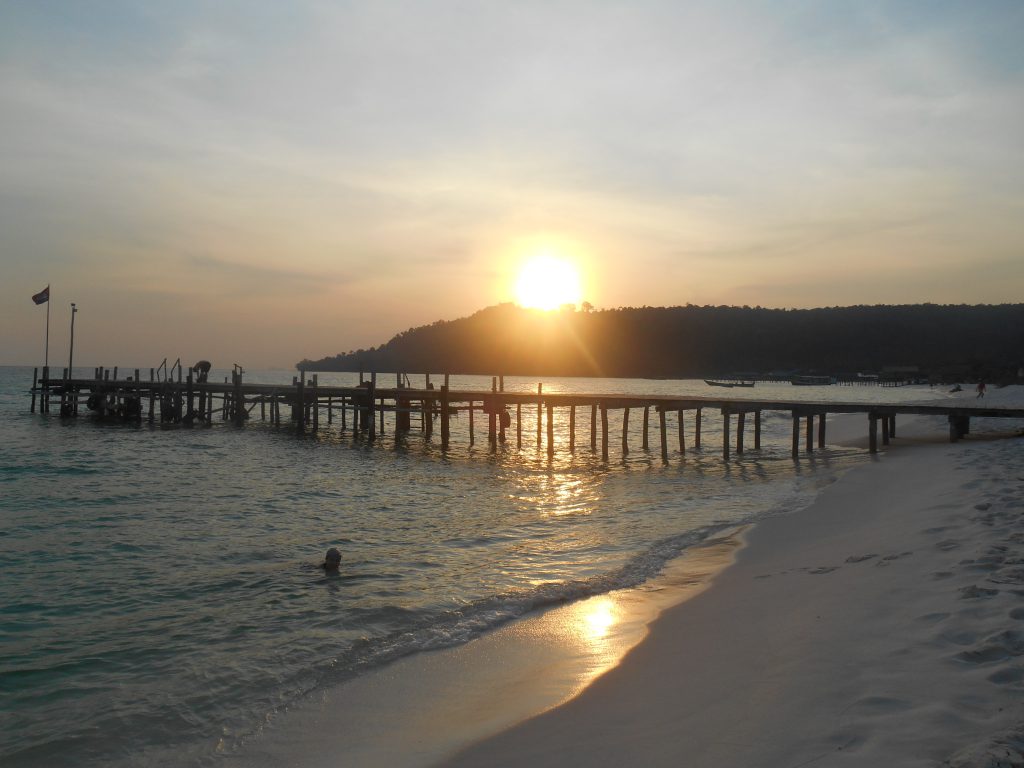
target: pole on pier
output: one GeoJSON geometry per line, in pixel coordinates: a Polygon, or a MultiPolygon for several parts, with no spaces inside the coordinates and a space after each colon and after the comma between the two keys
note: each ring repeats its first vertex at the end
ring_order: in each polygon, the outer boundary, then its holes
{"type": "Polygon", "coordinates": [[[300,374],[296,382],[297,387],[296,394],[297,406],[293,409],[298,431],[303,432],[305,428],[305,374],[304,370],[300,370],[300,374]]]}
{"type": "Polygon", "coordinates": [[[826,444],[826,413],[819,414],[818,427],[818,446],[820,449],[824,449],[826,444]]]}
{"type": "Polygon", "coordinates": [[[737,414],[736,451],[738,455],[744,453],[745,412],[742,411],[737,414]]]}
{"type": "Polygon", "coordinates": [[[30,413],[35,413],[36,409],[36,390],[38,379],[38,367],[34,368],[32,389],[31,394],[31,404],[30,413]]]}
{"type": "Polygon", "coordinates": [[[602,448],[602,460],[606,462],[608,461],[608,422],[607,407],[602,402],[600,407],[601,413],[602,448]]]}
{"type": "Polygon", "coordinates": [[[723,460],[729,461],[730,456],[730,413],[728,408],[722,408],[721,411],[723,426],[723,460]]]}
{"type": "Polygon", "coordinates": [[[666,425],[666,412],[664,406],[659,406],[658,409],[661,452],[662,462],[668,464],[667,430],[666,425]]]}
{"type": "Polygon", "coordinates": [[[194,418],[194,397],[195,397],[193,381],[193,373],[191,369],[190,370],[186,380],[187,394],[187,404],[186,415],[188,419],[188,423],[191,424],[194,418]]]}
{"type": "Polygon", "coordinates": [[[649,449],[648,430],[649,432],[649,413],[650,407],[645,405],[643,415],[642,447],[645,451],[649,449]]]}
{"type": "Polygon", "coordinates": [[[882,444],[886,446],[889,445],[889,423],[887,415],[881,415],[881,428],[882,444]]]}
{"type": "Polygon", "coordinates": [[[794,459],[798,458],[799,454],[800,421],[800,417],[798,412],[794,410],[792,413],[792,448],[791,452],[794,459]]]}
{"type": "Polygon", "coordinates": [[[597,443],[597,403],[591,405],[590,430],[590,446],[592,451],[596,451],[597,443]]]}
{"type": "Polygon", "coordinates": [[[695,449],[701,449],[701,438],[702,416],[702,408],[697,408],[695,414],[695,422],[694,445],[695,449]]]}
{"type": "Polygon", "coordinates": [[[547,404],[547,453],[550,458],[554,453],[553,410],[553,404],[549,402],[547,404]]]}
{"type": "Polygon", "coordinates": [[[761,445],[761,410],[755,410],[754,415],[754,448],[759,449],[761,445]]]}
{"type": "Polygon", "coordinates": [[[516,409],[516,441],[517,449],[521,449],[522,445],[522,404],[517,402],[516,409]]]}
{"type": "Polygon", "coordinates": [[[680,454],[685,454],[685,433],[684,410],[678,410],[677,413],[679,450],[680,454]]]}
{"type": "Polygon", "coordinates": [[[576,413],[576,408],[575,404],[570,405],[569,422],[569,449],[570,453],[574,453],[575,441],[576,413]]]}
{"type": "Polygon", "coordinates": [[[623,411],[622,428],[622,452],[623,456],[627,455],[629,451],[628,444],[628,438],[629,416],[630,411],[629,407],[625,407],[623,411]]]}
{"type": "Polygon", "coordinates": [[[869,424],[869,453],[876,453],[878,448],[877,436],[877,414],[873,412],[869,412],[868,416],[869,424]]]}
{"type": "Polygon", "coordinates": [[[442,450],[448,450],[450,433],[449,413],[448,392],[448,385],[446,384],[441,387],[441,428],[442,450]]]}
{"type": "Polygon", "coordinates": [[[474,419],[474,401],[471,399],[468,404],[469,428],[469,442],[470,446],[473,446],[475,442],[474,419]]]}
{"type": "Polygon", "coordinates": [[[890,428],[889,430],[891,439],[896,437],[896,414],[894,413],[889,416],[890,422],[890,428]]]}
{"type": "Polygon", "coordinates": [[[376,373],[371,371],[370,384],[366,403],[369,433],[368,437],[371,441],[376,439],[376,422],[374,410],[376,390],[376,373]]]}

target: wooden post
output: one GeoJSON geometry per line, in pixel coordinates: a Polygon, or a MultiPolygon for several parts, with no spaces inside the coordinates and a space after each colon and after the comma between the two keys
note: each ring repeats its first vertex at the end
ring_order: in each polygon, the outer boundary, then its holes
{"type": "Polygon", "coordinates": [[[541,444],[542,426],[542,383],[538,383],[537,394],[538,394],[537,413],[537,423],[536,427],[537,437],[537,445],[539,448],[541,444]]]}
{"type": "Polygon", "coordinates": [[[738,455],[744,453],[744,440],[745,418],[745,412],[742,411],[737,414],[736,451],[738,455]]]}
{"type": "Polygon", "coordinates": [[[597,403],[591,405],[590,432],[590,445],[592,451],[596,451],[597,444],[596,440],[597,430],[597,403]]]}
{"type": "Polygon", "coordinates": [[[331,425],[333,422],[333,397],[328,395],[327,404],[328,410],[327,415],[328,425],[331,425]]]}
{"type": "Polygon", "coordinates": [[[300,374],[296,382],[297,389],[296,392],[296,405],[293,411],[298,432],[303,432],[305,429],[305,374],[304,370],[300,370],[300,374]]]}
{"type": "Polygon", "coordinates": [[[242,426],[246,412],[245,409],[245,403],[241,388],[242,384],[242,374],[240,370],[235,376],[234,385],[234,422],[236,426],[242,426]]]}
{"type": "Polygon", "coordinates": [[[34,368],[32,389],[31,396],[31,404],[30,413],[35,413],[36,409],[36,390],[38,379],[38,367],[34,368]]]}
{"type": "Polygon", "coordinates": [[[649,414],[650,406],[646,406],[645,405],[643,415],[642,449],[646,451],[649,449],[648,433],[649,429],[649,414]]]}
{"type": "Polygon", "coordinates": [[[818,421],[818,446],[820,449],[824,449],[826,444],[826,413],[820,413],[818,421]]]}
{"type": "Polygon", "coordinates": [[[441,427],[442,449],[446,451],[449,445],[450,430],[449,415],[448,388],[447,383],[441,387],[441,427]]]}
{"type": "Polygon", "coordinates": [[[668,463],[667,433],[666,422],[666,412],[663,406],[658,406],[659,425],[661,452],[661,456],[663,463],[668,463]]]}
{"type": "Polygon", "coordinates": [[[722,408],[721,412],[723,424],[723,460],[729,461],[730,456],[730,413],[728,408],[722,408]]]}
{"type": "Polygon", "coordinates": [[[516,441],[517,449],[521,449],[522,445],[522,404],[517,401],[516,410],[516,441]]]}
{"type": "Polygon", "coordinates": [[[497,390],[497,382],[496,377],[492,377],[492,396],[487,404],[488,406],[488,439],[491,446],[495,448],[497,441],[497,398],[493,395],[497,390]]]}
{"type": "Polygon", "coordinates": [[[189,419],[189,423],[191,424],[194,417],[194,392],[193,373],[191,369],[190,369],[186,379],[187,393],[187,406],[186,413],[189,419]]]}
{"type": "Polygon", "coordinates": [[[574,453],[575,441],[576,411],[576,405],[570,405],[569,420],[569,449],[570,453],[574,453]]]}
{"type": "Polygon", "coordinates": [[[800,419],[800,417],[798,412],[794,410],[792,413],[792,456],[795,460],[799,455],[800,419]]]}
{"type": "Polygon", "coordinates": [[[627,455],[629,451],[628,444],[628,436],[629,416],[630,410],[628,406],[623,409],[622,430],[622,452],[623,456],[627,455]]]}
{"type": "Polygon", "coordinates": [[[504,377],[505,376],[501,375],[497,378],[499,378],[499,390],[500,392],[504,392],[504,377]]]}
{"type": "Polygon", "coordinates": [[[469,428],[469,442],[470,446],[473,446],[475,442],[474,421],[474,401],[470,400],[468,404],[469,428]]]}
{"type": "Polygon", "coordinates": [[[369,433],[368,437],[372,442],[376,437],[376,420],[374,411],[376,399],[376,373],[371,371],[369,391],[366,403],[368,420],[369,433]]]}
{"type": "Polygon", "coordinates": [[[868,415],[869,421],[869,453],[877,453],[878,446],[877,443],[877,414],[871,411],[868,415]]]}
{"type": "Polygon", "coordinates": [[[701,438],[702,416],[702,408],[697,408],[695,414],[695,422],[694,445],[695,449],[701,449],[701,438]]]}
{"type": "Polygon", "coordinates": [[[881,415],[881,428],[882,444],[886,446],[889,445],[889,423],[887,415],[881,415]]]}
{"type": "Polygon", "coordinates": [[[805,440],[807,452],[813,452],[814,414],[809,412],[806,416],[806,438],[805,440]]]}
{"type": "Polygon", "coordinates": [[[890,428],[889,430],[891,439],[896,437],[896,414],[894,413],[889,416],[890,422],[890,428]]]}
{"type": "Polygon", "coordinates": [[[679,450],[680,454],[685,454],[685,431],[684,410],[677,410],[678,430],[678,434],[679,450]]]}
{"type": "Polygon", "coordinates": [[[547,453],[549,457],[553,456],[554,452],[553,412],[553,404],[549,402],[547,404],[547,453]]]}
{"type": "Polygon", "coordinates": [[[312,382],[313,392],[312,406],[313,426],[313,431],[317,433],[319,426],[319,420],[320,404],[318,388],[318,374],[313,374],[312,382]]]}
{"type": "Polygon", "coordinates": [[[601,403],[601,420],[602,442],[602,458],[606,463],[608,460],[608,423],[607,408],[604,403],[601,403]]]}
{"type": "Polygon", "coordinates": [[[761,443],[761,410],[755,410],[754,415],[754,448],[759,450],[761,443]]]}

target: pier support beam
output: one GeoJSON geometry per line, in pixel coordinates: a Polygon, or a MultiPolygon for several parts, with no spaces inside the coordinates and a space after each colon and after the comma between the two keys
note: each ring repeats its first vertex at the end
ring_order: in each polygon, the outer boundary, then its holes
{"type": "Polygon", "coordinates": [[[809,413],[805,415],[806,423],[806,436],[805,443],[807,452],[813,452],[814,448],[813,444],[814,424],[814,413],[809,413]]]}
{"type": "Polygon", "coordinates": [[[686,447],[685,440],[685,423],[684,419],[685,415],[684,411],[678,409],[677,413],[678,429],[678,442],[680,454],[685,454],[686,447]]]}
{"type": "Polygon", "coordinates": [[[592,451],[596,451],[597,431],[597,404],[591,404],[590,427],[590,446],[592,451]]]}
{"type": "Polygon", "coordinates": [[[622,430],[622,453],[624,457],[629,453],[628,442],[628,433],[630,409],[627,407],[623,409],[622,430]]]}
{"type": "Polygon", "coordinates": [[[570,453],[574,453],[575,443],[576,413],[576,405],[570,405],[569,422],[569,449],[570,453]]]}
{"type": "Polygon", "coordinates": [[[666,424],[666,412],[663,406],[658,408],[660,436],[661,452],[661,456],[663,463],[668,463],[667,433],[666,424]]]}
{"type": "Polygon", "coordinates": [[[869,453],[877,453],[878,447],[878,433],[877,426],[878,418],[876,413],[872,412],[868,413],[869,429],[869,453]]]}
{"type": "Polygon", "coordinates": [[[799,455],[800,420],[799,412],[793,410],[792,415],[792,429],[791,452],[792,458],[797,459],[799,455]]]}
{"type": "Polygon", "coordinates": [[[761,411],[757,409],[754,413],[754,449],[760,449],[761,445],[761,411]]]}
{"type": "Polygon", "coordinates": [[[517,402],[516,409],[516,441],[517,449],[521,449],[522,445],[522,404],[517,402]]]}
{"type": "Polygon", "coordinates": [[[608,459],[608,418],[606,406],[602,403],[600,407],[601,413],[601,427],[602,437],[601,441],[602,445],[602,460],[607,463],[608,459]]]}
{"type": "Polygon", "coordinates": [[[818,446],[820,449],[824,449],[826,445],[826,413],[819,414],[818,429],[818,446]]]}
{"type": "Polygon", "coordinates": [[[649,430],[649,415],[650,407],[645,405],[643,415],[642,450],[649,450],[649,440],[648,436],[649,430]]]}
{"type": "Polygon", "coordinates": [[[554,442],[553,419],[553,404],[549,403],[547,405],[547,456],[552,457],[554,453],[554,442]]]}
{"type": "Polygon", "coordinates": [[[537,392],[538,397],[537,408],[537,418],[536,431],[537,447],[541,447],[542,437],[542,402],[543,404],[542,395],[542,383],[538,383],[537,392]]]}
{"type": "Polygon", "coordinates": [[[441,389],[441,430],[442,450],[447,451],[449,446],[450,430],[449,416],[448,385],[443,385],[441,389]]]}
{"type": "Polygon", "coordinates": [[[722,450],[723,460],[729,461],[730,455],[730,413],[728,408],[722,408],[721,411],[723,426],[723,445],[722,450]]]}
{"type": "Polygon", "coordinates": [[[736,452],[738,455],[744,453],[745,412],[741,411],[737,416],[736,439],[736,452]]]}
{"type": "Polygon", "coordinates": [[[699,450],[701,447],[701,437],[702,415],[702,408],[697,408],[695,412],[694,443],[694,448],[699,450]]]}

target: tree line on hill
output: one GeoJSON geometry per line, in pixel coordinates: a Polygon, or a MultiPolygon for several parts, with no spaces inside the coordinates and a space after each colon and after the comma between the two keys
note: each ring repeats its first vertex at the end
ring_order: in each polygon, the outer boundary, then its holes
{"type": "Polygon", "coordinates": [[[316,360],[302,360],[296,367],[306,371],[425,372],[497,375],[681,378],[724,376],[738,372],[789,372],[849,375],[881,372],[888,368],[916,369],[934,381],[1015,381],[1024,362],[1024,304],[984,305],[878,305],[789,310],[726,306],[643,307],[577,311],[571,305],[556,311],[527,310],[512,304],[499,304],[460,319],[408,329],[377,348],[355,350],[316,360]]]}

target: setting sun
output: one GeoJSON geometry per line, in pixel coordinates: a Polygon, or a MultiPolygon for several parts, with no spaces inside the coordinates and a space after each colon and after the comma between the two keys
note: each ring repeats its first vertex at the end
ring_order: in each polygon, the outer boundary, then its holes
{"type": "Polygon", "coordinates": [[[568,304],[578,304],[582,298],[580,277],[576,268],[569,261],[542,254],[527,261],[520,270],[516,283],[516,301],[521,307],[549,310],[568,304]]]}

